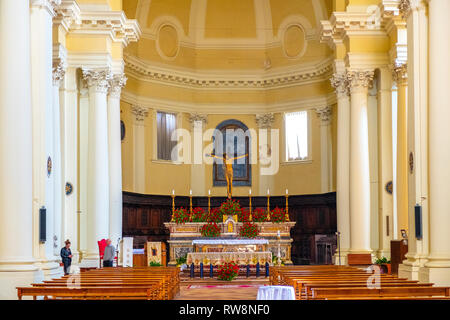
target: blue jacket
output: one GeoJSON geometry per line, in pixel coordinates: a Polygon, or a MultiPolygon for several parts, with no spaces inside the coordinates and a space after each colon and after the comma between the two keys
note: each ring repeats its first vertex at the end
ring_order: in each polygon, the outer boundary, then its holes
{"type": "Polygon", "coordinates": [[[71,264],[72,258],[69,257],[69,255],[72,255],[70,248],[68,249],[65,247],[63,247],[60,252],[60,255],[64,264],[71,264]]]}

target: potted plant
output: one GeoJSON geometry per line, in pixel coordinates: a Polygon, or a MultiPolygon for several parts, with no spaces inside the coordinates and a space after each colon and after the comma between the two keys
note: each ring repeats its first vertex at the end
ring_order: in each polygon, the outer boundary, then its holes
{"type": "Polygon", "coordinates": [[[375,264],[380,266],[381,273],[384,273],[391,274],[391,262],[385,257],[381,257],[383,258],[378,258],[375,262],[375,264]]]}

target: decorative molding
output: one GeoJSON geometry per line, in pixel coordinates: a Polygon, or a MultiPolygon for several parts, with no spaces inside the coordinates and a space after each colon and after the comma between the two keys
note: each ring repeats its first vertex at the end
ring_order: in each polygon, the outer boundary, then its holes
{"type": "Polygon", "coordinates": [[[331,85],[335,89],[337,96],[343,95],[343,94],[347,95],[349,94],[348,87],[347,78],[345,73],[334,73],[330,79],[331,85]]]}
{"type": "Polygon", "coordinates": [[[255,117],[258,128],[263,129],[269,129],[272,127],[274,120],[274,113],[266,113],[264,114],[256,114],[255,117]]]}
{"type": "Polygon", "coordinates": [[[346,75],[348,86],[351,91],[355,88],[369,88],[372,86],[372,82],[374,77],[374,71],[358,70],[349,70],[346,75]]]}
{"type": "Polygon", "coordinates": [[[411,5],[410,0],[400,0],[398,7],[401,15],[404,19],[407,19],[411,11],[411,5]]]}
{"type": "Polygon", "coordinates": [[[244,89],[257,89],[276,88],[304,84],[327,80],[332,71],[332,59],[326,59],[314,64],[310,64],[293,71],[292,67],[285,70],[281,70],[277,71],[272,69],[270,73],[266,72],[249,72],[238,74],[222,74],[201,73],[194,70],[185,71],[154,66],[149,63],[127,54],[124,58],[125,64],[125,69],[128,76],[133,77],[139,80],[160,82],[160,83],[192,88],[225,89],[231,88],[235,89],[239,88],[244,89]],[[254,75],[249,77],[249,73],[254,75]]]}
{"type": "Polygon", "coordinates": [[[93,88],[98,92],[103,93],[107,93],[110,86],[110,82],[112,79],[112,74],[110,69],[82,69],[83,78],[86,82],[88,87],[93,88]]]}
{"type": "Polygon", "coordinates": [[[407,84],[408,77],[407,72],[407,65],[405,62],[404,64],[394,65],[391,66],[393,82],[394,80],[397,84],[397,85],[401,84],[403,85],[407,84]]]}
{"type": "Polygon", "coordinates": [[[331,119],[332,111],[332,110],[331,106],[326,106],[322,107],[314,108],[317,115],[324,124],[329,124],[331,119]]]}
{"type": "Polygon", "coordinates": [[[119,99],[120,97],[122,88],[124,87],[127,81],[127,78],[124,73],[120,73],[122,74],[117,74],[113,75],[111,80],[110,81],[110,90],[109,92],[112,97],[119,99]]]}
{"type": "Polygon", "coordinates": [[[203,125],[207,123],[207,115],[205,114],[194,113],[190,113],[189,116],[189,121],[193,127],[197,121],[201,121],[203,125]]]}
{"type": "Polygon", "coordinates": [[[64,62],[62,61],[60,61],[55,64],[55,60],[54,63],[52,71],[53,86],[57,86],[58,87],[60,86],[62,81],[64,78],[66,70],[66,66],[64,62]]]}
{"type": "Polygon", "coordinates": [[[61,4],[61,0],[31,0],[31,7],[34,8],[44,9],[47,10],[47,11],[51,17],[54,17],[56,14],[56,8],[61,4]]]}
{"type": "Polygon", "coordinates": [[[149,112],[148,108],[143,107],[134,105],[132,105],[131,108],[131,113],[136,116],[135,117],[136,121],[140,121],[138,122],[144,121],[147,116],[148,116],[149,112]]]}
{"type": "Polygon", "coordinates": [[[109,35],[114,42],[122,42],[125,47],[131,42],[137,42],[141,34],[141,30],[136,20],[128,19],[123,11],[100,11],[82,12],[75,0],[58,0],[62,2],[56,9],[56,15],[54,22],[63,26],[68,32],[76,34],[102,34],[109,35]]]}

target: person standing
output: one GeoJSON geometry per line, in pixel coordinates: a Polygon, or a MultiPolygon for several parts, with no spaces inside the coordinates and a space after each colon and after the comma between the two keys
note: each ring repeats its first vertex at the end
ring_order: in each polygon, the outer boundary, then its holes
{"type": "Polygon", "coordinates": [[[60,252],[60,254],[64,268],[64,275],[68,275],[70,271],[70,268],[72,259],[72,255],[70,247],[71,246],[71,242],[67,239],[65,242],[65,247],[62,248],[60,252]]]}
{"type": "Polygon", "coordinates": [[[115,256],[115,247],[111,244],[111,240],[109,239],[107,239],[106,244],[105,251],[104,249],[103,263],[103,267],[113,267],[113,263],[115,256]]]}

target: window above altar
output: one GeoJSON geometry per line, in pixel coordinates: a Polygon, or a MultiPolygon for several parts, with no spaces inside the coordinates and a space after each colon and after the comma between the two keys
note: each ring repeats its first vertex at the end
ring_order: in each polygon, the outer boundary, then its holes
{"type": "Polygon", "coordinates": [[[309,150],[309,131],[308,124],[309,124],[307,111],[297,111],[297,112],[284,113],[285,127],[285,143],[286,157],[285,161],[301,161],[310,159],[309,150]]]}
{"type": "Polygon", "coordinates": [[[172,151],[176,145],[177,141],[176,140],[176,114],[164,112],[157,112],[157,160],[171,160],[173,161],[177,159],[172,159],[172,151]]]}

